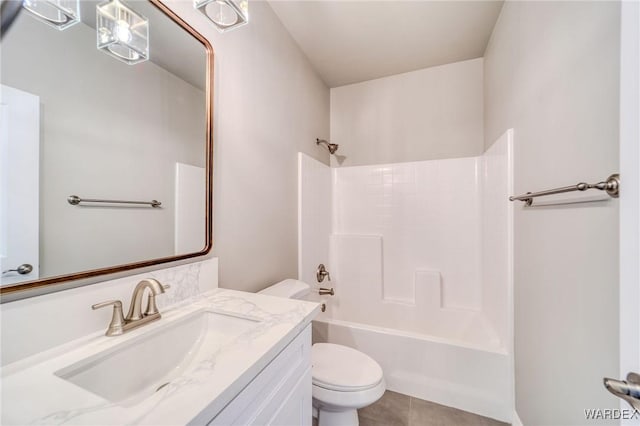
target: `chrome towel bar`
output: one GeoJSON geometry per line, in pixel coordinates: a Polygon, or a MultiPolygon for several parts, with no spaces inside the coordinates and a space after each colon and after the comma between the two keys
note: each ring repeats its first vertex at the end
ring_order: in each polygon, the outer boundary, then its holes
{"type": "Polygon", "coordinates": [[[510,196],[509,201],[524,201],[526,206],[531,206],[533,202],[533,198],[537,197],[557,194],[576,191],[585,191],[589,189],[596,189],[606,191],[609,196],[613,198],[619,198],[620,179],[619,174],[613,174],[605,181],[594,184],[580,183],[570,186],[536,192],[528,192],[524,194],[516,196],[510,196]]]}
{"type": "Polygon", "coordinates": [[[160,208],[162,203],[156,200],[146,201],[132,201],[118,200],[96,199],[81,198],[75,195],[72,195],[67,198],[68,203],[72,205],[78,205],[83,202],[98,203],[121,204],[149,205],[154,208],[160,208]]]}

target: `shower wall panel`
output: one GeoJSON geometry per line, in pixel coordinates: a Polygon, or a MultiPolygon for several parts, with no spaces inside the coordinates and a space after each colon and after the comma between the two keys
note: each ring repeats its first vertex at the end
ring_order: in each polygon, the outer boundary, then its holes
{"type": "Polygon", "coordinates": [[[330,168],[304,155],[300,156],[300,269],[299,278],[317,286],[314,269],[323,262],[331,273],[332,282],[323,281],[322,286],[335,288],[335,296],[314,296],[326,304],[328,316],[336,320],[350,321],[409,332],[419,333],[501,353],[510,352],[512,283],[512,204],[507,200],[512,187],[511,152],[512,132],[510,130],[482,156],[384,165],[330,168]]]}
{"type": "MultiPolygon", "coordinates": [[[[381,237],[383,258],[381,298],[385,301],[393,303],[416,304],[416,271],[433,271],[441,275],[442,285],[441,303],[443,308],[479,310],[482,304],[481,277],[481,183],[482,157],[465,158],[342,168],[333,169],[334,222],[333,233],[338,236],[355,235],[373,235],[381,237]]],[[[343,264],[349,264],[348,258],[358,255],[352,250],[341,250],[335,254],[341,258],[343,264]]]]}

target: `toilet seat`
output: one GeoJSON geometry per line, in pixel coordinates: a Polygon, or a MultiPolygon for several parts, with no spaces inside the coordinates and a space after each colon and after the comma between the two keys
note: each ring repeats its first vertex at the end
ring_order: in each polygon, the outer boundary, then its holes
{"type": "Polygon", "coordinates": [[[349,347],[328,343],[317,343],[312,346],[312,381],[313,385],[329,390],[343,392],[358,392],[374,388],[380,384],[383,379],[383,373],[381,367],[371,358],[365,354],[349,347]]]}
{"type": "Polygon", "coordinates": [[[314,406],[321,408],[327,411],[342,411],[348,409],[358,409],[369,405],[381,398],[386,389],[386,384],[383,378],[378,384],[371,388],[364,390],[352,392],[336,391],[323,388],[314,384],[312,387],[312,392],[314,400],[314,406]]]}

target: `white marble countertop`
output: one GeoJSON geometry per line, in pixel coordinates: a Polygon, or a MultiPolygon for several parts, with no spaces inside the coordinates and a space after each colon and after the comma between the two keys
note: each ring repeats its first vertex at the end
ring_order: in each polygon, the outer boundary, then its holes
{"type": "Polygon", "coordinates": [[[162,319],[120,336],[108,337],[99,332],[6,366],[1,370],[0,420],[3,425],[32,424],[66,424],[99,425],[116,424],[181,425],[213,418],[282,350],[309,324],[319,311],[319,304],[223,289],[217,289],[181,303],[162,312],[162,319]],[[220,348],[213,359],[190,372],[186,372],[155,393],[143,394],[120,403],[111,402],[54,374],[60,370],[88,357],[105,351],[159,329],[199,310],[207,310],[257,320],[257,325],[220,348]]]}

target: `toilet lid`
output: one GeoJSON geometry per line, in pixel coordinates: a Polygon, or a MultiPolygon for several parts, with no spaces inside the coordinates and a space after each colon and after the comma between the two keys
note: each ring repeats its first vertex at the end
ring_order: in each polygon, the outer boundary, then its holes
{"type": "Polygon", "coordinates": [[[327,389],[341,391],[357,391],[371,388],[377,385],[383,379],[383,372],[377,362],[365,354],[354,349],[341,345],[326,343],[317,343],[312,346],[312,370],[313,384],[327,389]]]}

